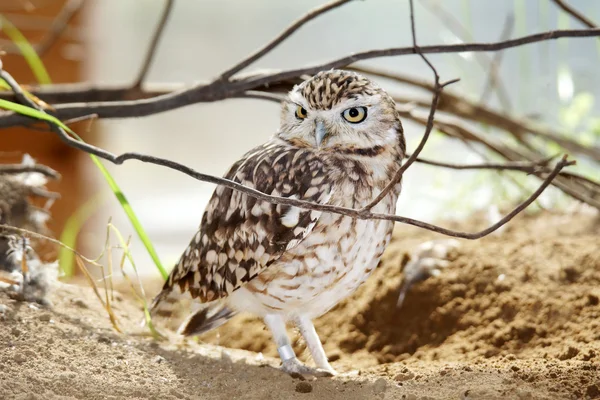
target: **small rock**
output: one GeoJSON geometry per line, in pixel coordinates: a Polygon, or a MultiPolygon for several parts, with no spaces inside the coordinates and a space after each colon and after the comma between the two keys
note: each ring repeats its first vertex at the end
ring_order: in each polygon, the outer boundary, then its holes
{"type": "Polygon", "coordinates": [[[153,362],[157,363],[161,363],[165,361],[165,358],[161,356],[156,356],[153,360],[153,362]]]}
{"type": "Polygon", "coordinates": [[[414,375],[415,374],[409,371],[405,373],[400,373],[395,376],[394,379],[395,381],[402,382],[413,379],[414,375]]]}
{"type": "Polygon", "coordinates": [[[98,337],[97,340],[99,343],[110,344],[111,342],[110,338],[102,335],[98,337]]]}
{"type": "Polygon", "coordinates": [[[184,394],[180,392],[175,389],[171,389],[170,392],[170,394],[180,399],[184,399],[185,397],[185,395],[184,394]]]}
{"type": "Polygon", "coordinates": [[[14,359],[14,361],[20,364],[26,362],[26,358],[23,354],[19,352],[20,353],[16,353],[13,359],[14,359]]]}
{"type": "Polygon", "coordinates": [[[47,313],[42,313],[44,314],[39,315],[38,319],[43,322],[49,322],[51,319],[51,315],[47,313]]]}
{"type": "Polygon", "coordinates": [[[296,384],[295,391],[301,393],[308,393],[312,392],[312,386],[309,382],[303,381],[301,381],[296,384]]]}
{"type": "Polygon", "coordinates": [[[11,334],[16,337],[20,336],[22,332],[17,328],[15,326],[13,329],[12,327],[11,334]]]}
{"type": "Polygon", "coordinates": [[[386,379],[382,378],[378,378],[373,384],[373,391],[376,393],[382,393],[386,391],[387,387],[387,383],[386,379]]]}
{"type": "Polygon", "coordinates": [[[578,355],[580,350],[572,346],[569,346],[568,349],[559,355],[558,358],[563,361],[566,360],[571,359],[578,355]]]}
{"type": "Polygon", "coordinates": [[[86,309],[89,308],[87,304],[81,299],[77,298],[73,299],[72,298],[72,302],[75,306],[86,309]]]}
{"type": "Polygon", "coordinates": [[[596,385],[589,385],[586,390],[586,394],[591,398],[599,398],[600,396],[600,386],[596,385]]]}

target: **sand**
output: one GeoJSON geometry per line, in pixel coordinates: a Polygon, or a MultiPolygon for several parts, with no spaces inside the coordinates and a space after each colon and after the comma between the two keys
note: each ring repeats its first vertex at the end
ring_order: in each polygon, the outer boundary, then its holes
{"type": "MultiPolygon", "coordinates": [[[[440,274],[412,287],[400,309],[395,308],[403,269],[411,249],[438,236],[411,227],[399,226],[378,270],[352,297],[315,322],[333,366],[341,373],[339,377],[310,380],[295,379],[273,368],[278,364],[269,334],[260,321],[244,314],[218,329],[200,338],[199,342],[181,340],[157,342],[146,336],[138,325],[141,316],[140,307],[128,293],[116,294],[114,308],[123,334],[115,331],[90,287],[62,284],[53,291],[51,309],[18,301],[0,292],[0,398],[7,399],[136,399],[400,399],[569,399],[600,398],[600,224],[595,214],[553,214],[548,212],[535,216],[520,216],[500,235],[494,235],[478,241],[461,241],[460,247],[449,255],[450,264],[440,274]]],[[[297,352],[306,361],[307,355],[302,343],[296,343],[297,352]]],[[[469,223],[471,230],[486,223],[475,219],[469,223]]]]}

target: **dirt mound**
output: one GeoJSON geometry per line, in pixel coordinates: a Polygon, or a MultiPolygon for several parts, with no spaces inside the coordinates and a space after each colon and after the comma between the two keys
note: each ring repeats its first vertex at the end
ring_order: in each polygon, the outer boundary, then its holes
{"type": "MultiPolygon", "coordinates": [[[[478,241],[461,241],[460,247],[449,255],[450,264],[440,275],[413,286],[400,310],[396,306],[402,277],[399,272],[408,259],[408,255],[419,243],[434,238],[432,234],[411,228],[399,227],[379,269],[354,295],[317,321],[316,326],[328,354],[337,368],[365,368],[387,363],[399,362],[408,365],[434,361],[466,363],[488,361],[495,363],[519,360],[533,363],[530,367],[539,371],[525,372],[515,366],[514,375],[528,380],[549,379],[560,382],[565,392],[580,397],[588,386],[591,394],[600,385],[600,350],[600,226],[597,217],[589,214],[569,215],[547,213],[538,217],[524,216],[509,224],[504,232],[478,241]],[[582,361],[567,368],[579,378],[561,380],[556,370],[566,366],[565,360],[582,361]]],[[[253,318],[243,316],[203,338],[207,342],[276,355],[275,348],[262,323],[253,318]]],[[[302,343],[297,343],[296,350],[303,352],[302,343]]],[[[476,230],[478,222],[469,227],[476,230]]]]}
{"type": "MultiPolygon", "coordinates": [[[[125,335],[114,332],[105,313],[89,288],[62,285],[53,295],[54,308],[46,309],[13,300],[0,292],[0,393],[2,398],[227,398],[297,398],[360,399],[364,398],[405,399],[567,399],[600,398],[600,225],[596,216],[585,214],[570,215],[545,213],[537,216],[521,216],[501,234],[473,242],[462,241],[460,247],[449,255],[450,263],[440,274],[412,287],[399,310],[396,303],[408,254],[422,242],[436,238],[432,234],[400,225],[379,269],[355,294],[315,323],[334,367],[345,375],[303,383],[264,365],[277,366],[275,349],[268,332],[257,318],[241,315],[200,340],[199,344],[193,341],[157,343],[139,334],[140,307],[125,295],[118,295],[114,309],[125,335]],[[213,344],[236,348],[228,351],[213,344]],[[263,353],[267,357],[237,349],[263,353]]],[[[485,225],[485,221],[470,223],[469,230],[485,225]]],[[[306,358],[302,343],[296,343],[297,350],[306,358]]]]}

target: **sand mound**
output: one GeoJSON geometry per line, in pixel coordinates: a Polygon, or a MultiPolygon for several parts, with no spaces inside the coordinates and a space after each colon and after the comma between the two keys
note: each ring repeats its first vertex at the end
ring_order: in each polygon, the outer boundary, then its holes
{"type": "MultiPolygon", "coordinates": [[[[54,308],[45,310],[19,303],[0,293],[0,303],[5,307],[0,325],[0,394],[7,398],[51,398],[59,396],[82,398],[312,398],[499,399],[503,398],[560,399],[600,398],[600,225],[596,216],[585,214],[570,215],[545,213],[536,217],[521,216],[500,235],[473,242],[464,241],[450,256],[450,265],[438,276],[416,285],[409,292],[401,309],[395,307],[407,254],[419,244],[436,236],[400,225],[379,269],[353,296],[317,321],[317,328],[335,368],[343,372],[359,370],[359,374],[346,374],[336,378],[301,383],[263,364],[276,365],[274,344],[261,322],[249,316],[239,316],[216,331],[202,337],[201,344],[155,344],[148,338],[131,335],[140,316],[138,305],[123,295],[116,305],[117,316],[128,336],[115,333],[90,289],[70,286],[61,287],[54,295],[54,308]],[[264,353],[265,360],[255,353],[223,349],[212,344],[264,353]]],[[[302,343],[297,343],[297,352],[306,356],[302,343]]]]}

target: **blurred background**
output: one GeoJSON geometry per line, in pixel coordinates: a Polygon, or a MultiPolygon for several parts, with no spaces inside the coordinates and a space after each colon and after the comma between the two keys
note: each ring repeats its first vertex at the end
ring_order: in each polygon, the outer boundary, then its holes
{"type": "MultiPolygon", "coordinates": [[[[484,96],[487,106],[514,116],[530,118],[573,135],[582,143],[598,145],[600,134],[600,75],[600,39],[586,38],[543,42],[496,53],[461,53],[428,56],[444,80],[462,79],[447,90],[478,102],[486,90],[491,65],[496,61],[503,91],[484,96]]],[[[114,153],[134,151],[172,159],[206,173],[222,175],[240,155],[271,137],[279,129],[279,105],[259,100],[239,99],[190,106],[154,116],[136,119],[95,121],[89,132],[85,123],[74,129],[87,140],[114,153]]],[[[146,82],[186,84],[209,81],[278,34],[293,21],[323,1],[284,2],[273,0],[246,2],[231,0],[176,1],[146,82]]],[[[42,58],[54,82],[90,82],[94,84],[126,85],[134,81],[166,2],[158,1],[89,0],[70,23],[67,30],[42,58]]],[[[363,50],[411,46],[409,7],[407,0],[370,0],[352,2],[307,24],[264,58],[247,69],[282,69],[313,65],[363,50]]],[[[416,0],[417,41],[421,45],[496,41],[549,30],[583,27],[548,0],[525,1],[465,0],[416,0]]],[[[199,182],[175,171],[130,160],[120,167],[105,163],[128,198],[156,248],[166,268],[170,269],[196,230],[214,185],[199,182]]],[[[59,236],[67,220],[85,204],[92,204],[79,237],[80,246],[95,255],[102,250],[108,217],[126,236],[135,232],[90,159],[64,146],[52,135],[17,129],[1,131],[0,152],[23,151],[64,174],[63,181],[52,187],[63,194],[53,208],[52,230],[59,236]]],[[[404,189],[398,205],[398,214],[428,221],[461,217],[494,204],[502,207],[523,194],[511,181],[494,172],[456,171],[415,164],[405,175],[404,189]]],[[[2,0],[0,11],[33,42],[40,39],[66,0],[2,0]]],[[[423,155],[443,162],[482,162],[482,158],[459,141],[434,133],[423,155]]],[[[433,75],[417,55],[366,60],[362,65],[375,66],[431,81],[433,75]]],[[[9,54],[3,57],[4,67],[23,84],[35,84],[35,79],[19,55],[9,54]]],[[[391,93],[410,98],[429,100],[431,96],[412,87],[381,79],[378,83],[391,93]]],[[[158,274],[140,242],[134,237],[132,250],[142,273],[158,274]]],[[[600,21],[600,1],[572,0],[568,3],[595,21],[600,21]]],[[[415,148],[423,133],[423,127],[406,121],[405,128],[409,149],[415,148]]],[[[561,202],[556,189],[545,196],[546,205],[561,202]]],[[[525,187],[535,190],[540,180],[519,177],[525,187]]],[[[590,164],[578,158],[583,172],[590,164]]]]}

